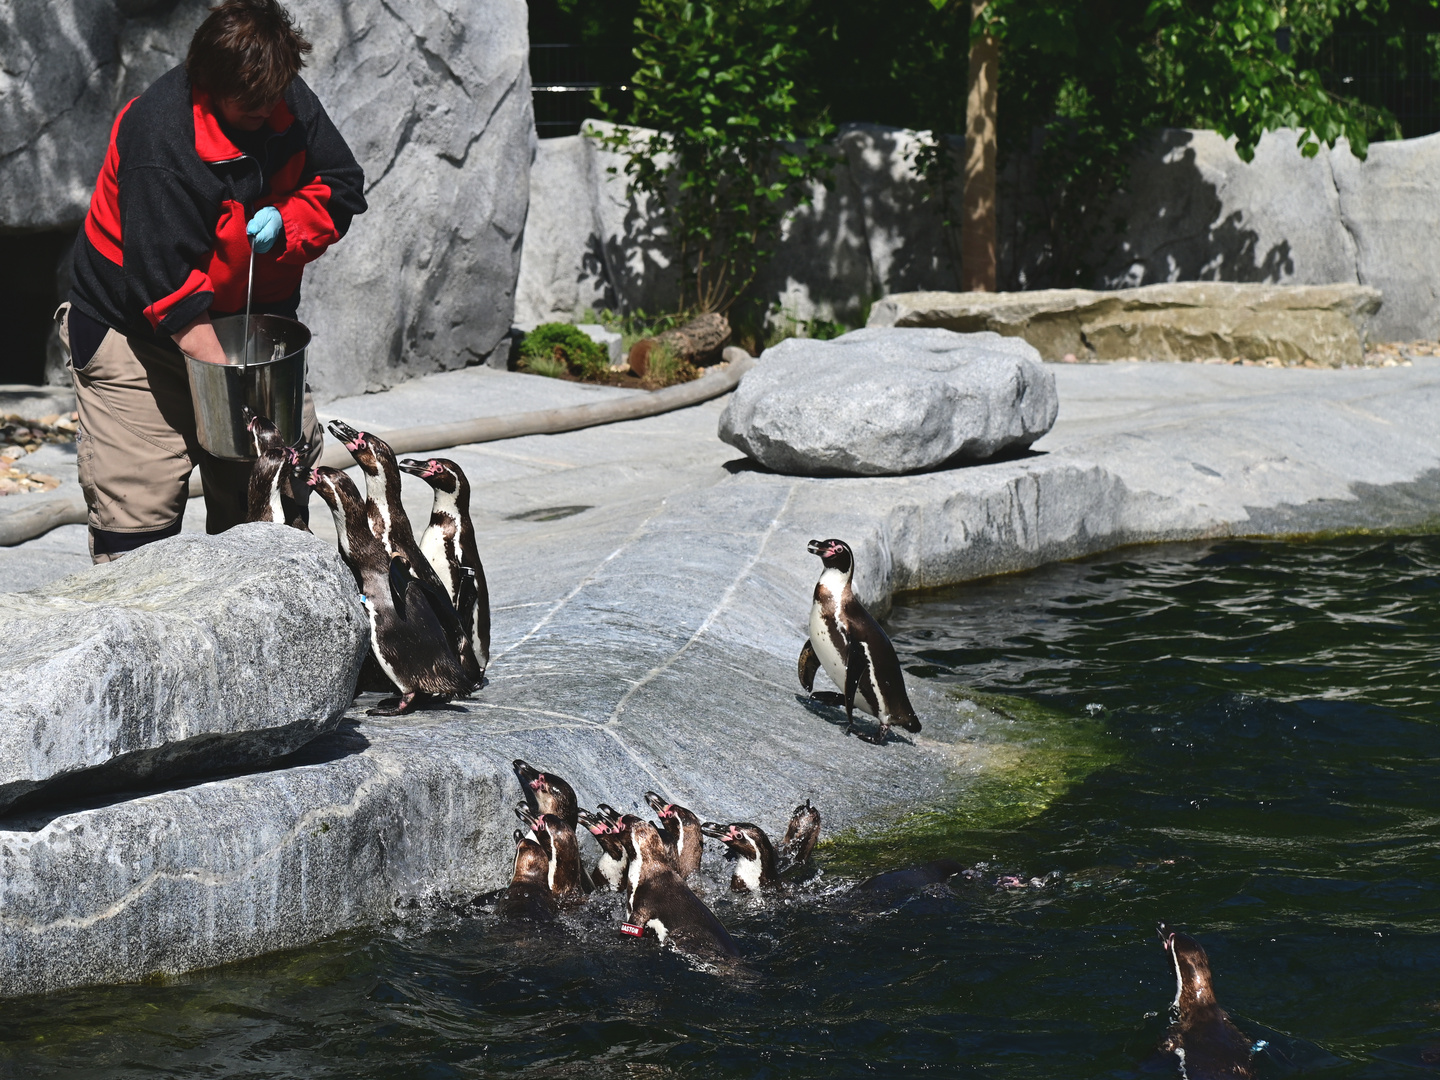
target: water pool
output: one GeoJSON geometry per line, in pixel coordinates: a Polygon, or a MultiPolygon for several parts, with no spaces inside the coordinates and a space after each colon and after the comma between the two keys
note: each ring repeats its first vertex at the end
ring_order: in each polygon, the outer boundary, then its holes
{"type": "Polygon", "coordinates": [[[880,838],[852,838],[820,850],[821,876],[785,899],[757,904],[720,896],[715,904],[749,961],[744,978],[720,979],[616,934],[614,912],[599,904],[559,932],[529,933],[498,923],[485,912],[412,911],[384,933],[344,935],[311,948],[152,984],[72,991],[6,1004],[0,1022],[0,1077],[439,1078],[534,1074],[595,1077],[831,1077],[883,1075],[1110,1077],[1134,1075],[1163,1029],[1173,984],[1153,929],[1162,917],[1197,936],[1210,952],[1220,998],[1247,1032],[1270,1040],[1259,1075],[1417,1076],[1440,1066],[1440,536],[1347,538],[1306,543],[1236,542],[1132,549],[900,602],[888,622],[910,676],[955,684],[956,692],[995,695],[1029,740],[1065,744],[1082,731],[1093,763],[1021,815],[989,816],[973,807],[926,815],[880,838]],[[843,887],[868,870],[943,855],[980,868],[972,879],[893,896],[854,896],[843,887]]]}

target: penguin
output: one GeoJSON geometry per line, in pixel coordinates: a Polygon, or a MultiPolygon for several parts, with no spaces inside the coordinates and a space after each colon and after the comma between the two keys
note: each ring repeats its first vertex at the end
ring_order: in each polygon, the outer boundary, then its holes
{"type": "Polygon", "coordinates": [[[247,522],[267,522],[284,523],[286,518],[281,499],[281,485],[294,460],[294,452],[287,447],[274,424],[266,417],[253,413],[246,406],[244,413],[255,459],[251,468],[247,496],[247,522]]]}
{"type": "Polygon", "coordinates": [[[1162,1052],[1174,1054],[1182,1076],[1190,1080],[1251,1080],[1253,1043],[1235,1027],[1215,998],[1207,953],[1195,939],[1175,931],[1163,921],[1156,926],[1164,949],[1175,972],[1177,989],[1171,1008],[1173,1022],[1159,1047],[1162,1052]]]}
{"type": "Polygon", "coordinates": [[[879,893],[901,890],[916,890],[932,884],[942,884],[958,874],[966,873],[966,867],[952,860],[940,859],[915,867],[886,871],[863,881],[855,887],[857,891],[879,893]]]}
{"type": "Polygon", "coordinates": [[[808,798],[804,803],[796,807],[779,848],[779,856],[783,871],[807,863],[818,840],[821,827],[821,818],[819,810],[813,807],[808,798]]]}
{"type": "Polygon", "coordinates": [[[496,907],[497,914],[504,917],[542,922],[553,922],[556,916],[556,903],[548,882],[549,872],[549,858],[539,843],[526,837],[520,829],[513,832],[516,849],[511,883],[496,907]]]}
{"type": "Polygon", "coordinates": [[[329,431],[342,441],[366,477],[366,513],[372,530],[387,552],[404,556],[416,578],[437,595],[434,607],[462,669],[471,681],[472,689],[479,686],[483,677],[446,587],[415,541],[411,525],[402,504],[400,473],[394,452],[382,439],[335,420],[328,424],[329,431]]]}
{"type": "Polygon", "coordinates": [[[737,861],[731,882],[731,890],[739,892],[757,892],[778,883],[779,877],[776,854],[772,844],[763,830],[754,824],[742,822],[725,825],[707,821],[701,826],[705,834],[721,841],[727,847],[727,858],[737,861]]]}
{"type": "Polygon", "coordinates": [[[667,802],[654,792],[648,790],[644,796],[647,802],[660,817],[659,827],[674,857],[675,865],[683,880],[694,875],[700,866],[703,849],[703,836],[700,819],[688,809],[677,804],[667,802]]]}
{"type": "Polygon", "coordinates": [[[582,869],[578,843],[574,829],[555,815],[547,814],[535,815],[524,805],[515,808],[517,817],[533,833],[549,859],[547,883],[557,902],[568,903],[583,901],[587,890],[582,869]]]}
{"type": "Polygon", "coordinates": [[[356,577],[370,621],[372,652],[384,672],[400,692],[400,697],[368,711],[371,716],[397,715],[463,695],[471,685],[452,653],[442,627],[431,606],[431,595],[412,574],[403,554],[389,556],[368,527],[362,502],[354,484],[341,471],[323,467],[311,471],[310,483],[332,509],[342,555],[356,577]]]}
{"type": "Polygon", "coordinates": [[[488,667],[490,651],[490,604],[487,582],[479,555],[469,508],[471,487],[459,465],[447,459],[432,458],[425,461],[406,458],[397,463],[401,470],[420,477],[433,489],[433,502],[430,520],[419,541],[419,548],[448,589],[481,673],[488,667]]]}
{"type": "Polygon", "coordinates": [[[614,811],[600,803],[600,813],[593,813],[582,808],[578,812],[579,824],[591,832],[601,849],[601,855],[590,877],[595,890],[621,891],[624,885],[629,856],[624,834],[628,827],[616,817],[613,822],[606,817],[605,811],[614,811]]]}
{"type": "Polygon", "coordinates": [[[869,743],[884,744],[892,724],[917,733],[922,727],[908,698],[900,665],[888,636],[852,593],[853,557],[850,547],[838,539],[810,540],[807,550],[821,557],[824,569],[816,585],[809,618],[809,636],[797,660],[801,686],[816,699],[835,706],[843,702],[849,722],[846,735],[853,733],[869,743]],[[832,693],[818,694],[813,692],[814,676],[821,665],[834,683],[844,688],[843,699],[832,693]],[[854,711],[857,706],[879,720],[879,734],[868,735],[855,729],[854,711]]]}
{"type": "Polygon", "coordinates": [[[562,778],[552,773],[543,773],[521,759],[515,759],[511,765],[520,783],[526,801],[533,814],[552,814],[568,824],[573,829],[578,828],[578,815],[579,805],[573,787],[562,778]]]}
{"type": "Polygon", "coordinates": [[[639,937],[647,931],[653,932],[662,944],[701,958],[727,960],[737,958],[739,954],[734,942],[722,924],[686,885],[673,865],[663,836],[652,823],[637,819],[625,830],[630,857],[626,872],[628,916],[625,932],[639,937]]]}

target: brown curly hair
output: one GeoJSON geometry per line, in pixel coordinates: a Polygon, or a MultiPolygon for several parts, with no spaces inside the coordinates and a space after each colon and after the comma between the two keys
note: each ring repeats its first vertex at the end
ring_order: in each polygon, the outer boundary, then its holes
{"type": "Polygon", "coordinates": [[[260,109],[277,102],[304,64],[304,57],[313,47],[295,26],[289,12],[276,0],[226,0],[213,9],[192,37],[185,65],[191,85],[209,93],[217,101],[230,100],[247,109],[260,109]]]}

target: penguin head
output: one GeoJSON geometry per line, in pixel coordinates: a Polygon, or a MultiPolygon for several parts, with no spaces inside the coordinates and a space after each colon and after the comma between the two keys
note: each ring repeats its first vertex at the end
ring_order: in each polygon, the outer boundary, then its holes
{"type": "Polygon", "coordinates": [[[347,504],[360,505],[363,501],[358,490],[348,476],[339,470],[324,466],[309,470],[307,482],[332,509],[344,509],[347,504]]]}
{"type": "Polygon", "coordinates": [[[421,478],[434,489],[451,494],[457,494],[464,478],[459,466],[447,459],[432,458],[424,460],[409,458],[398,461],[398,468],[421,478]]]}
{"type": "Polygon", "coordinates": [[[658,865],[671,865],[669,850],[659,830],[652,823],[636,818],[630,821],[631,815],[627,815],[625,820],[627,841],[632,857],[640,866],[642,870],[658,865]]]}
{"type": "Polygon", "coordinates": [[[369,476],[376,476],[381,472],[377,445],[385,445],[373,435],[356,429],[338,420],[331,420],[327,426],[328,431],[343,443],[359,467],[369,476]]]}
{"type": "Polygon", "coordinates": [[[849,546],[844,542],[833,538],[824,540],[811,540],[807,547],[809,552],[820,557],[824,566],[828,569],[834,569],[846,574],[853,570],[853,555],[849,546]]]}
{"type": "Polygon", "coordinates": [[[263,457],[272,452],[280,453],[286,450],[283,439],[274,423],[267,417],[255,413],[246,406],[245,410],[246,418],[246,426],[251,438],[251,446],[257,458],[263,457]]]}
{"type": "Polygon", "coordinates": [[[1177,991],[1174,1006],[1183,1011],[1189,1007],[1213,1004],[1215,1000],[1208,956],[1199,942],[1185,934],[1179,933],[1163,921],[1157,924],[1157,931],[1176,975],[1177,991]]]}
{"type": "Polygon", "coordinates": [[[719,840],[727,847],[727,857],[754,860],[762,859],[762,853],[770,848],[768,838],[758,826],[745,822],[723,825],[712,822],[703,822],[701,828],[704,835],[719,840]]]}

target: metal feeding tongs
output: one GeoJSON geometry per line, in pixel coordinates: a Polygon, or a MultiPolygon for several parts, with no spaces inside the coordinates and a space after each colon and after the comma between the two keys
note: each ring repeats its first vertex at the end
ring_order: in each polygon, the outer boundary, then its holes
{"type": "Polygon", "coordinates": [[[243,384],[251,348],[251,341],[249,331],[255,250],[253,237],[250,241],[249,267],[247,279],[246,303],[242,331],[242,345],[240,363],[240,377],[243,384]]]}

